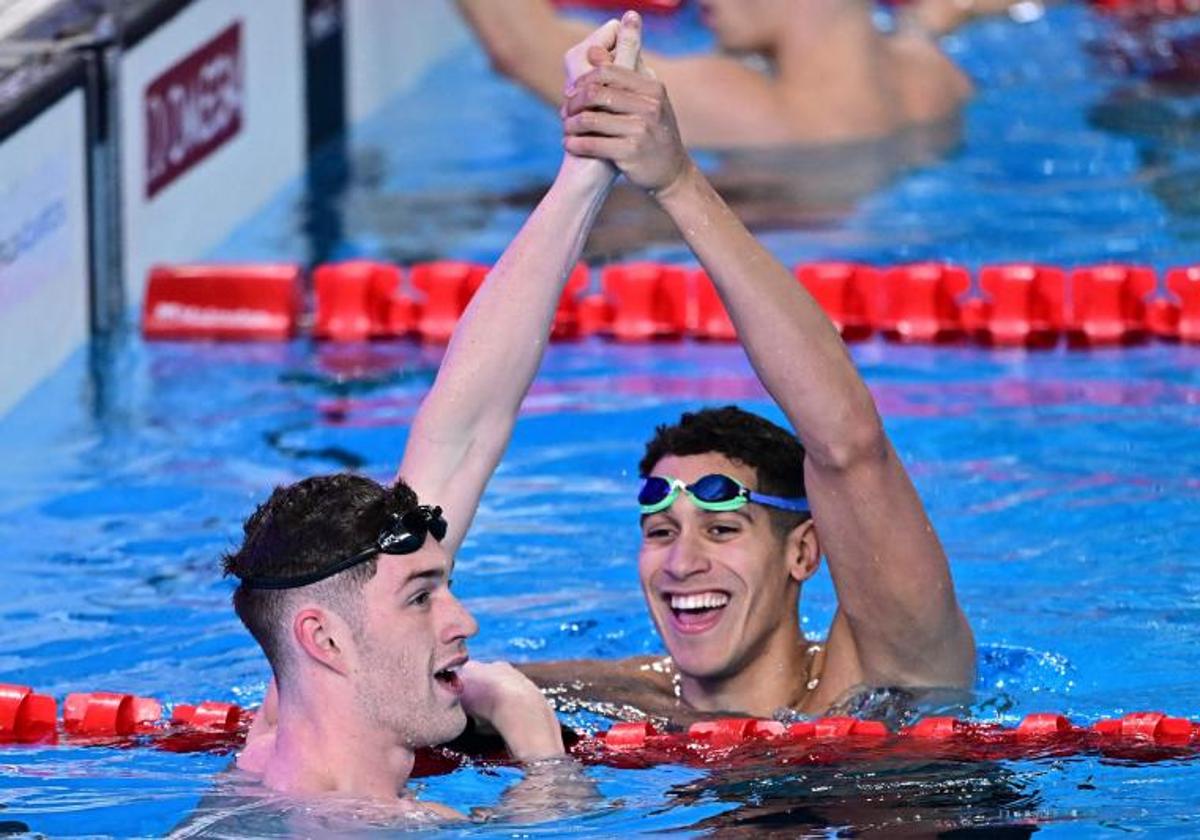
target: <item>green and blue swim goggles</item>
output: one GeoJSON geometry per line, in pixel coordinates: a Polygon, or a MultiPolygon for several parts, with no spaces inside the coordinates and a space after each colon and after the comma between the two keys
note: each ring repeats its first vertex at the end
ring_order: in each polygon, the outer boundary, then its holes
{"type": "Polygon", "coordinates": [[[646,478],[638,495],[639,506],[643,515],[658,513],[670,507],[678,497],[682,490],[699,509],[712,512],[724,512],[737,510],[751,502],[797,513],[810,513],[810,506],[804,497],[789,498],[762,494],[751,490],[735,479],[727,475],[714,473],[702,477],[690,485],[674,477],[652,475],[646,478]]]}

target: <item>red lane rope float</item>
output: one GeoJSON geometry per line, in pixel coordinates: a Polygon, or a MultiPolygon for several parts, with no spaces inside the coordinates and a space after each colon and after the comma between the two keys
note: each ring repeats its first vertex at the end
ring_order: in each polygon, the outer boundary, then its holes
{"type": "Polygon", "coordinates": [[[689,295],[687,270],[676,266],[647,263],[636,263],[605,267],[600,281],[613,316],[606,330],[618,341],[633,342],[656,340],[680,339],[687,331],[689,322],[688,312],[689,295]]]}
{"type": "MultiPolygon", "coordinates": [[[[1030,714],[1015,727],[930,716],[894,733],[881,723],[845,717],[829,717],[789,724],[754,718],[725,718],[695,723],[685,731],[665,733],[646,722],[618,723],[595,736],[566,732],[571,754],[586,763],[637,769],[667,763],[704,766],[768,760],[774,763],[831,764],[893,755],[966,761],[1019,759],[1055,755],[1096,754],[1143,761],[1200,756],[1200,723],[1158,712],[1138,712],[1080,727],[1057,713],[1030,714]]],[[[229,752],[242,745],[251,714],[233,704],[212,702],[175,706],[169,720],[162,719],[163,705],[155,699],[110,692],[72,693],[65,698],[60,727],[55,699],[22,686],[0,684],[0,744],[67,744],[118,747],[143,746],[178,752],[229,752]]],[[[502,747],[467,755],[446,747],[420,751],[414,775],[443,774],[471,761],[507,762],[502,747]]]]}
{"type": "Polygon", "coordinates": [[[1061,269],[1030,265],[987,266],[980,273],[980,286],[986,297],[973,300],[964,305],[963,320],[974,338],[982,343],[1004,346],[1048,347],[1054,345],[1065,324],[1066,275],[1061,269]]]}
{"type": "Polygon", "coordinates": [[[1093,754],[1147,761],[1200,755],[1200,724],[1158,712],[1139,712],[1081,727],[1060,714],[1030,714],[1015,727],[970,722],[948,717],[927,717],[898,732],[889,731],[882,723],[848,718],[828,718],[785,725],[776,721],[736,718],[696,723],[684,733],[660,733],[649,723],[619,723],[607,732],[577,743],[572,752],[585,761],[624,767],[646,767],[658,764],[712,765],[768,758],[776,763],[828,764],[890,756],[915,756],[963,761],[1008,760],[1056,755],[1093,754]]]}
{"type": "Polygon", "coordinates": [[[61,723],[55,698],[36,693],[27,686],[0,684],[0,743],[55,744],[63,740],[73,744],[127,746],[144,743],[166,750],[180,752],[227,752],[242,744],[251,715],[236,705],[216,702],[175,706],[169,720],[163,719],[163,705],[155,699],[110,692],[86,692],[69,694],[63,701],[61,723]]]}
{"type": "Polygon", "coordinates": [[[1180,303],[1174,304],[1167,300],[1155,300],[1150,304],[1149,317],[1152,330],[1159,336],[1171,336],[1188,343],[1200,343],[1200,266],[1195,267],[1174,269],[1167,273],[1167,290],[1180,303]]]}
{"type": "Polygon", "coordinates": [[[417,331],[424,339],[439,342],[447,342],[471,298],[482,283],[489,269],[484,265],[462,262],[443,261],[416,265],[411,270],[411,281],[414,288],[424,293],[425,298],[416,322],[417,331]]]}
{"type": "Polygon", "coordinates": [[[45,740],[56,732],[57,704],[53,697],[35,694],[30,687],[0,684],[0,742],[36,742],[45,740]]]}
{"type": "MultiPolygon", "coordinates": [[[[853,263],[821,262],[797,265],[793,271],[849,342],[880,334],[890,341],[937,344],[970,341],[990,346],[1048,348],[1065,339],[1072,348],[1132,345],[1154,338],[1200,344],[1200,265],[1170,269],[1162,284],[1152,268],[1117,264],[1066,269],[1029,263],[983,266],[974,285],[965,267],[927,262],[881,269],[853,263]]],[[[320,340],[347,341],[416,336],[425,341],[446,342],[490,268],[481,264],[447,261],[416,264],[407,271],[386,263],[355,261],[319,266],[313,273],[315,304],[312,335],[320,340]]],[[[566,283],[555,316],[552,338],[560,341],[598,335],[620,342],[677,340],[685,337],[715,341],[736,340],[735,329],[710,279],[704,272],[656,263],[609,265],[599,272],[600,293],[586,294],[592,277],[586,264],[576,266],[566,283]]],[[[301,276],[295,266],[184,266],[152,270],[143,330],[148,338],[286,338],[294,334],[301,276]]]]}
{"type": "Polygon", "coordinates": [[[339,341],[351,341],[405,334],[415,327],[415,310],[411,300],[399,294],[402,275],[400,267],[387,264],[367,261],[350,261],[319,266],[313,273],[316,307],[312,332],[315,338],[339,341]]]}

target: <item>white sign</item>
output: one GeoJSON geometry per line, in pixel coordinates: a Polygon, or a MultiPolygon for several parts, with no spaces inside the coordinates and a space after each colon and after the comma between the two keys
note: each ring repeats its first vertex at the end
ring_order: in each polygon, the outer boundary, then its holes
{"type": "Polygon", "coordinates": [[[0,415],[13,406],[25,393],[56,368],[87,339],[89,298],[85,120],[83,93],[77,90],[56,103],[0,145],[0,296],[0,415]]]}
{"type": "MultiPolygon", "coordinates": [[[[242,223],[303,174],[306,161],[304,102],[303,4],[292,0],[196,0],[123,54],[120,76],[122,228],[126,299],[129,310],[140,311],[147,271],[155,263],[185,263],[203,260],[242,223]]],[[[264,255],[263,261],[293,260],[296,255],[264,255]]]]}

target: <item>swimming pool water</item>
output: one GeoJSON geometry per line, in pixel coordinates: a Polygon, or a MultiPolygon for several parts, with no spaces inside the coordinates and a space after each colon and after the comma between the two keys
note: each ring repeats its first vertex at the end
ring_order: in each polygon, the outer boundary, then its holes
{"type": "MultiPolygon", "coordinates": [[[[231,612],[216,558],[237,539],[242,519],[274,484],[350,467],[385,480],[393,473],[413,414],[436,369],[440,351],[402,342],[337,347],[304,342],[266,346],[149,345],[128,337],[88,347],[0,422],[0,542],[6,575],[0,681],[32,684],[45,693],[113,689],[182,702],[213,699],[255,704],[263,692],[266,664],[231,612]]],[[[959,594],[981,645],[976,717],[1012,723],[1028,712],[1055,710],[1085,722],[1143,708],[1200,718],[1200,688],[1191,664],[1200,639],[1200,455],[1200,348],[1163,345],[1088,353],[904,347],[869,342],[852,348],[951,557],[959,594]]],[[[1159,199],[1155,186],[1172,172],[1185,178],[1193,149],[1097,129],[1087,115],[1126,83],[1092,67],[1081,43],[1103,27],[1078,9],[1064,9],[1034,27],[977,26],[950,43],[980,79],[981,96],[968,115],[963,148],[942,160],[895,173],[886,187],[818,224],[765,233],[787,262],[821,254],[885,262],[939,255],[975,265],[1018,256],[1067,263],[1122,257],[1162,265],[1194,261],[1194,219],[1159,199]]],[[[652,426],[697,405],[735,402],[777,417],[736,346],[701,344],[624,347],[599,342],[554,346],[459,561],[456,587],[483,627],[471,650],[476,657],[521,659],[630,655],[660,650],[636,585],[637,530],[629,499],[640,446],[652,426]]],[[[939,831],[1008,828],[1014,833],[1187,835],[1197,819],[1198,763],[1181,759],[1145,764],[1077,757],[980,765],[867,765],[781,769],[766,764],[718,774],[670,766],[645,771],[593,769],[605,802],[587,814],[518,830],[530,834],[720,833],[731,830],[924,836],[939,831]]],[[[491,260],[504,245],[554,164],[553,116],[490,76],[474,48],[438,70],[423,91],[396,103],[354,138],[350,183],[333,204],[343,232],[314,245],[300,185],[246,224],[214,257],[298,257],[314,249],[412,259],[431,254],[491,260]],[[479,128],[480,144],[446,144],[443,117],[450,92],[467,97],[455,110],[479,128]]],[[[0,748],[0,831],[20,828],[50,836],[161,835],[198,803],[227,757],[69,746],[0,748]]],[[[495,803],[514,772],[466,770],[418,783],[428,797],[463,806],[495,803]]],[[[804,590],[802,611],[808,633],[823,634],[835,602],[825,574],[804,590]]],[[[679,257],[679,244],[664,239],[635,254],[679,257]]],[[[656,22],[649,38],[697,39],[694,28],[672,33],[656,22]]],[[[478,825],[463,834],[512,834],[513,827],[478,825]]]]}

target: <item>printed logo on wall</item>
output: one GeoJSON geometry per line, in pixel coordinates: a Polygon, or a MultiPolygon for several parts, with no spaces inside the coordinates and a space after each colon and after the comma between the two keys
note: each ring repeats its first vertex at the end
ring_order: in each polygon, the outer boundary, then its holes
{"type": "Polygon", "coordinates": [[[146,198],[150,199],[176,179],[237,135],[242,128],[244,96],[244,71],[240,22],[236,22],[163,73],[147,86],[144,98],[146,126],[146,198]]]}
{"type": "Polygon", "coordinates": [[[0,171],[13,178],[0,177],[0,206],[5,209],[0,215],[0,310],[11,309],[35,290],[70,272],[72,266],[67,257],[77,253],[68,234],[69,211],[68,207],[71,184],[66,161],[73,152],[82,158],[82,144],[70,140],[79,149],[57,148],[39,165],[29,168],[22,162],[11,162],[8,155],[3,158],[6,165],[0,171]]]}

